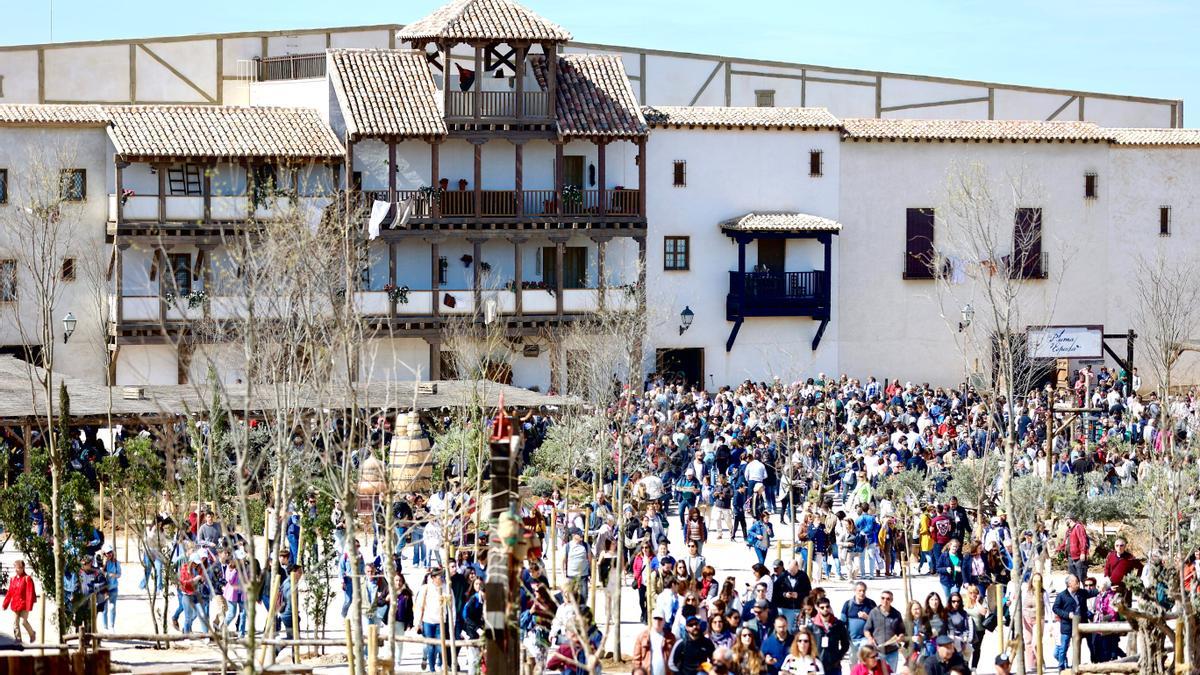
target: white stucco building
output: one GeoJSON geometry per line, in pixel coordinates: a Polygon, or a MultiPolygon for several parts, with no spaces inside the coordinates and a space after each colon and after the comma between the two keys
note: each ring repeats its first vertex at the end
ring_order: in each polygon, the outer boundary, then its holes
{"type": "MultiPolygon", "coordinates": [[[[95,290],[68,281],[57,306],[79,317],[77,334],[58,348],[60,369],[99,382],[106,375],[95,354],[116,354],[111,373],[118,384],[196,382],[208,377],[206,356],[234,349],[190,336],[187,316],[162,301],[167,292],[204,292],[206,316],[237,315],[239,302],[222,236],[272,215],[256,204],[255,184],[288,185],[295,202],[317,214],[347,191],[374,201],[417,205],[406,227],[384,227],[370,245],[357,304],[379,333],[362,345],[360,379],[441,377],[444,324],[489,303],[514,339],[500,376],[520,386],[560,390],[570,378],[569,348],[554,339],[567,322],[631,302],[626,288],[644,281],[649,329],[644,341],[647,370],[665,369],[707,386],[845,372],[949,384],[989,376],[993,327],[983,318],[959,331],[961,306],[980,303],[979,270],[1022,277],[1022,325],[1096,326],[1111,334],[1131,329],[1138,268],[1159,254],[1183,260],[1199,251],[1200,133],[1182,128],[1184,102],[577,43],[565,29],[515,4],[460,0],[412,24],[66,44],[0,47],[0,169],[8,197],[33,151],[71,147],[71,170],[85,170],[78,231],[65,257],[102,257],[111,300],[98,311],[95,290]],[[989,188],[996,244],[982,257],[956,242],[953,181],[967,175],[989,188]],[[402,303],[386,290],[406,287],[402,303]]],[[[0,329],[0,348],[15,354],[35,345],[9,320],[0,329]]],[[[234,352],[217,359],[222,380],[243,379],[247,368],[234,352]]],[[[27,297],[15,297],[2,310],[28,313],[27,297]]],[[[1200,380],[1194,360],[1186,360],[1182,379],[1200,380]]]]}

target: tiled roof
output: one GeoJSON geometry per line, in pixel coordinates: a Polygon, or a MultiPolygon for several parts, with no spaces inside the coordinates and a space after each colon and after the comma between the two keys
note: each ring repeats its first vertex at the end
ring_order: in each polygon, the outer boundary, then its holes
{"type": "Polygon", "coordinates": [[[306,108],[212,106],[205,105],[155,105],[141,106],[109,107],[112,123],[109,132],[118,154],[130,157],[205,157],[340,158],[345,153],[333,133],[315,110],[306,108]]]}
{"type": "Polygon", "coordinates": [[[330,77],[344,113],[347,129],[352,136],[365,137],[389,136],[408,137],[441,136],[447,133],[440,101],[440,97],[424,54],[412,50],[350,49],[328,50],[330,77]]]}
{"type": "Polygon", "coordinates": [[[425,17],[405,26],[396,34],[400,40],[417,41],[446,39],[461,40],[480,40],[569,41],[573,36],[562,27],[547,20],[527,8],[509,0],[456,0],[441,7],[425,17]]]}
{"type": "Polygon", "coordinates": [[[825,108],[787,107],[730,107],[708,106],[645,106],[642,110],[650,127],[752,128],[775,129],[827,129],[840,128],[840,121],[825,108]]]}
{"type": "MultiPolygon", "coordinates": [[[[560,57],[557,70],[556,118],[560,137],[591,137],[632,138],[645,136],[648,132],[647,124],[619,57],[608,55],[567,54],[560,57]]],[[[545,59],[537,58],[533,60],[533,69],[540,87],[546,88],[546,76],[545,59]]]]}
{"type": "Polygon", "coordinates": [[[770,212],[758,213],[752,212],[745,215],[722,222],[720,226],[723,231],[748,232],[840,232],[843,226],[835,220],[813,215],[791,212],[770,212]]]}
{"type": "Polygon", "coordinates": [[[1089,122],[1063,121],[975,120],[928,120],[906,119],[845,118],[842,122],[845,137],[852,140],[884,140],[907,141],[923,140],[980,141],[1107,141],[1112,137],[1111,131],[1089,122]]]}
{"type": "Polygon", "coordinates": [[[1155,146],[1193,146],[1200,145],[1200,129],[1164,128],[1118,128],[1112,130],[1115,144],[1120,145],[1155,146]]]}
{"type": "Polygon", "coordinates": [[[82,126],[104,126],[109,120],[108,112],[103,106],[95,105],[38,104],[0,104],[0,125],[59,125],[82,126]]]}

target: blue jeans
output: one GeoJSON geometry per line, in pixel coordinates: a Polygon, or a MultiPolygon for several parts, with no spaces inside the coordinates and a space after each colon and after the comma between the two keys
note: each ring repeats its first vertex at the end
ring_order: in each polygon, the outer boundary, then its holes
{"type": "Polygon", "coordinates": [[[954,593],[961,591],[961,585],[949,585],[942,583],[944,594],[944,599],[943,597],[944,604],[948,604],[950,597],[954,593]]]}
{"type": "Polygon", "coordinates": [[[426,564],[428,559],[427,552],[423,537],[423,528],[414,528],[412,532],[413,550],[412,565],[416,566],[426,564]]]}
{"type": "Polygon", "coordinates": [[[1059,669],[1063,670],[1069,667],[1068,660],[1068,651],[1070,644],[1071,636],[1070,631],[1061,631],[1059,643],[1055,650],[1054,655],[1058,663],[1059,669]]]}
{"type": "Polygon", "coordinates": [[[182,605],[184,613],[183,633],[192,633],[194,621],[199,617],[205,633],[209,630],[208,618],[206,608],[199,603],[195,595],[182,594],[182,605]]]}
{"type": "Polygon", "coordinates": [[[878,570],[876,566],[876,561],[878,558],[878,546],[868,544],[860,553],[860,572],[863,577],[875,574],[878,570]]]}
{"type": "Polygon", "coordinates": [[[151,559],[149,555],[143,555],[142,563],[144,574],[143,578],[139,583],[139,589],[142,590],[146,589],[149,577],[150,578],[152,568],[155,575],[156,584],[156,588],[161,588],[163,583],[163,564],[160,558],[151,559]]]}
{"type": "Polygon", "coordinates": [[[102,618],[105,629],[115,629],[116,608],[118,596],[117,589],[110,589],[105,605],[102,618]]]}
{"type": "Polygon", "coordinates": [[[177,606],[172,614],[171,619],[173,621],[178,621],[179,617],[185,614],[185,607],[184,594],[177,588],[177,606]]]}
{"type": "MultiPolygon", "coordinates": [[[[440,646],[431,644],[425,646],[423,659],[429,672],[436,672],[439,668],[442,656],[440,646]]],[[[424,637],[435,639],[440,637],[440,624],[432,623],[422,623],[422,633],[424,637]]]]}
{"type": "Polygon", "coordinates": [[[237,620],[236,629],[240,637],[245,637],[245,624],[246,620],[245,603],[244,599],[235,601],[230,601],[227,613],[224,619],[223,623],[227,630],[233,628],[232,624],[236,616],[237,620]]]}
{"type": "Polygon", "coordinates": [[[754,547],[754,551],[757,557],[759,564],[765,565],[766,556],[769,548],[765,548],[754,547]]]}
{"type": "Polygon", "coordinates": [[[901,651],[897,650],[889,653],[880,652],[880,657],[889,665],[889,672],[895,673],[897,669],[900,652],[901,651]]]}

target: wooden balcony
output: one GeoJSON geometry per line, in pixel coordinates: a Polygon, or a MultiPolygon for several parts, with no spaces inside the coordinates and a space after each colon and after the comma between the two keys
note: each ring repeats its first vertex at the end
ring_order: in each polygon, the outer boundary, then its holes
{"type": "Polygon", "coordinates": [[[255,76],[258,81],[271,81],[324,78],[326,73],[326,53],[322,53],[296,54],[254,59],[256,69],[255,76]]]}
{"type": "MultiPolygon", "coordinates": [[[[641,220],[641,191],[634,189],[607,190],[602,200],[600,190],[578,190],[567,193],[560,199],[555,190],[481,190],[478,194],[478,209],[476,203],[476,192],[472,190],[448,191],[434,199],[418,190],[397,190],[396,201],[402,204],[412,200],[412,210],[409,217],[409,226],[463,223],[477,221],[520,223],[529,220],[562,220],[572,222],[592,222],[641,220]]],[[[365,192],[366,208],[375,200],[388,201],[389,193],[385,190],[365,192]]]]}
{"type": "Polygon", "coordinates": [[[448,120],[457,121],[466,121],[478,118],[493,121],[498,119],[511,120],[521,119],[538,120],[548,119],[548,97],[544,91],[524,91],[519,94],[514,91],[480,91],[477,98],[475,91],[452,91],[448,92],[445,115],[448,120]]]}
{"type": "Polygon", "coordinates": [[[827,272],[818,270],[798,272],[729,272],[729,292],[727,298],[727,320],[734,321],[747,317],[770,317],[807,316],[815,318],[828,318],[830,309],[830,286],[827,272]]]}

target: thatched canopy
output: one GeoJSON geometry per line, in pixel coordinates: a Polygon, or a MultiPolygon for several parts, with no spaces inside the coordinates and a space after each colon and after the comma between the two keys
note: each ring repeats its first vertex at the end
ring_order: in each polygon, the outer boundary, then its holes
{"type": "MultiPolygon", "coordinates": [[[[53,403],[57,414],[59,382],[66,382],[69,396],[72,424],[97,424],[107,421],[111,396],[113,422],[122,424],[160,423],[206,409],[213,392],[206,385],[142,385],[143,399],[124,398],[126,387],[107,387],[55,373],[53,403]]],[[[221,387],[221,396],[235,414],[248,409],[252,418],[283,409],[371,410],[408,411],[414,409],[413,382],[379,382],[327,385],[319,391],[285,385],[255,386],[251,395],[244,383],[221,387]]],[[[448,380],[423,384],[436,385],[436,391],[422,390],[417,393],[415,408],[421,411],[472,405],[474,391],[485,395],[486,405],[495,406],[503,393],[505,408],[520,409],[577,404],[573,398],[547,395],[512,386],[488,382],[476,389],[472,381],[448,380]]],[[[38,379],[46,372],[12,356],[0,356],[0,426],[22,425],[45,416],[45,397],[38,379]]]]}

